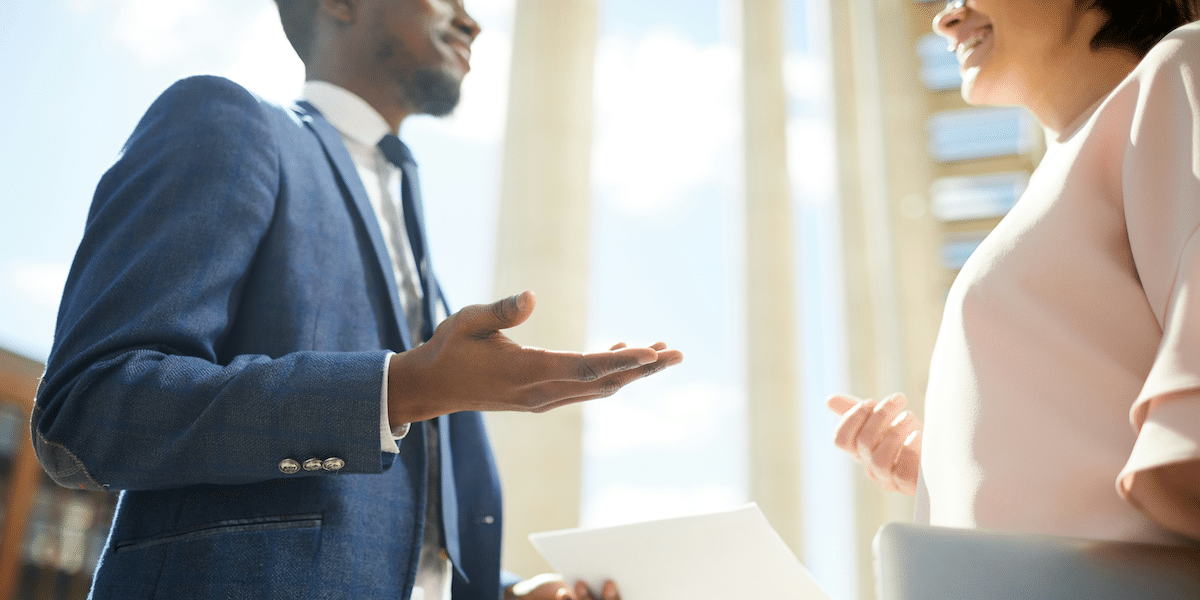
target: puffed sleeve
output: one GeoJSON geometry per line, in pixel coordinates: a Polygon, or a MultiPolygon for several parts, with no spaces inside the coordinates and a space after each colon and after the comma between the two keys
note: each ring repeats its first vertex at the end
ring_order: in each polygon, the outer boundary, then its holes
{"type": "Polygon", "coordinates": [[[1185,26],[1164,39],[1143,61],[1134,75],[1138,80],[1138,98],[1122,173],[1126,217],[1131,247],[1146,296],[1162,328],[1162,339],[1153,366],[1130,412],[1130,420],[1138,436],[1129,460],[1117,479],[1118,490],[1124,495],[1126,477],[1137,471],[1200,458],[1200,234],[1200,27],[1185,26]]]}

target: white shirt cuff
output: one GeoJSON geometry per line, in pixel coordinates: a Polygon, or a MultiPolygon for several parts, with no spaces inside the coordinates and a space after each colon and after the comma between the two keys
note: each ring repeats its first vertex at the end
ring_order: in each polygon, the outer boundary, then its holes
{"type": "Polygon", "coordinates": [[[386,355],[382,371],[383,373],[381,389],[381,417],[380,421],[381,451],[396,454],[400,453],[396,441],[405,437],[410,429],[410,423],[403,423],[396,427],[391,426],[388,414],[388,379],[390,360],[394,353],[390,352],[386,355]]]}

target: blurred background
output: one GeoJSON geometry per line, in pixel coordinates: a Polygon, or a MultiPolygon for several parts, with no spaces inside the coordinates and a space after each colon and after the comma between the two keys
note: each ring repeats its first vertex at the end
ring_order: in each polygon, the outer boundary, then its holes
{"type": "MultiPolygon", "coordinates": [[[[467,8],[482,26],[459,108],[448,119],[410,118],[400,133],[420,162],[432,258],[452,307],[483,303],[529,288],[540,294],[536,319],[510,333],[520,342],[567,350],[601,350],[619,341],[643,345],[662,340],[686,353],[684,364],[631,386],[612,398],[541,415],[497,415],[490,422],[506,490],[506,567],[528,575],[545,568],[524,537],[531,531],[612,524],[732,508],[754,500],[831,597],[842,600],[873,598],[870,539],[882,522],[910,519],[910,501],[878,490],[830,441],[835,420],[823,398],[839,391],[870,398],[904,390],[918,415],[943,296],[960,264],[1018,197],[1043,148],[1041,133],[1025,113],[1014,109],[969,109],[959,99],[957,64],[943,41],[929,35],[929,23],[943,3],[893,0],[467,0],[467,8]]],[[[84,598],[116,496],[59,489],[43,476],[28,448],[28,411],[52,340],[59,296],[83,228],[94,187],[151,101],[175,80],[194,74],[222,75],[277,103],[297,98],[304,68],[284,38],[272,0],[56,0],[6,4],[0,12],[1,110],[8,120],[0,139],[0,368],[0,598],[84,598]]]]}

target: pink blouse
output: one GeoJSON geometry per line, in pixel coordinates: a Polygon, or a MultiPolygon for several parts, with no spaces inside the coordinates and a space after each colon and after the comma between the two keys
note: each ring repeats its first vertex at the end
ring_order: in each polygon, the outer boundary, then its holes
{"type": "Polygon", "coordinates": [[[1200,200],[1200,23],[1179,28],[1156,46],[1130,76],[1051,146],[1021,199],[968,260],[951,289],[931,365],[916,519],[936,525],[1160,543],[1185,543],[1184,539],[1161,528],[1125,500],[1124,476],[1135,471],[1200,458],[1200,200]]]}

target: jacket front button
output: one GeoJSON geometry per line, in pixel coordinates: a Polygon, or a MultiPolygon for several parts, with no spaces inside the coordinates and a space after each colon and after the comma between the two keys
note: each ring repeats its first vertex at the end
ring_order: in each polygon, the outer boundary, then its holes
{"type": "Polygon", "coordinates": [[[294,474],[298,472],[301,467],[300,463],[293,459],[289,458],[281,461],[278,466],[280,471],[286,474],[294,474]]]}
{"type": "Polygon", "coordinates": [[[323,462],[323,468],[328,471],[335,471],[339,470],[344,467],[345,463],[342,459],[336,457],[332,457],[327,459],[323,462]]]}
{"type": "Polygon", "coordinates": [[[316,471],[322,469],[323,465],[322,460],[315,458],[310,458],[303,463],[303,469],[306,471],[316,471]]]}

